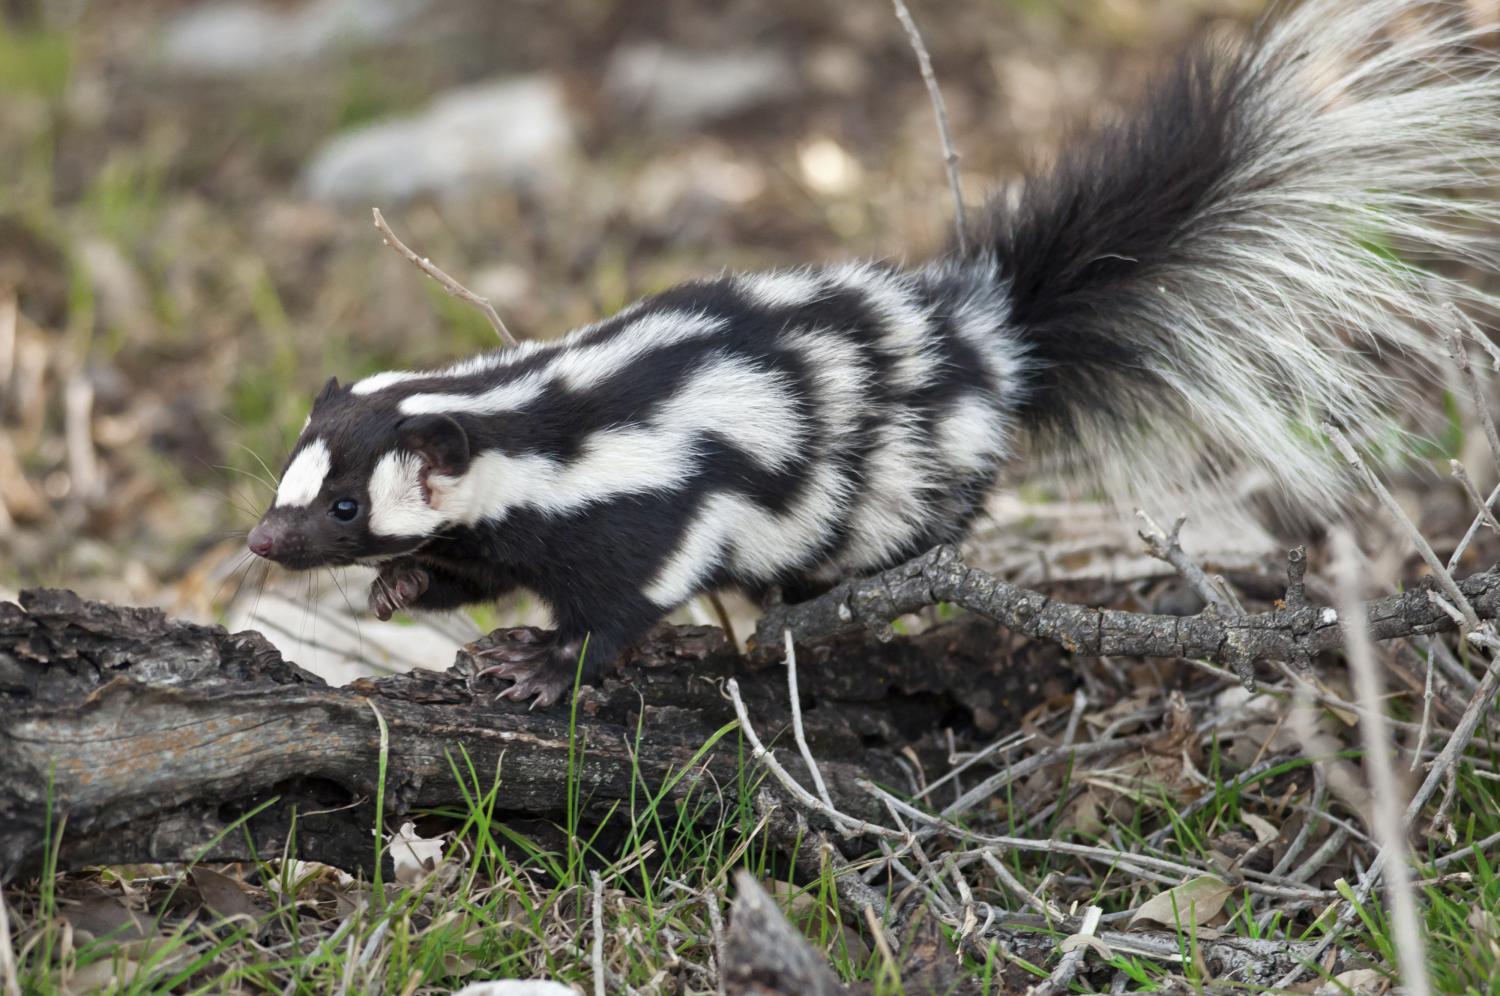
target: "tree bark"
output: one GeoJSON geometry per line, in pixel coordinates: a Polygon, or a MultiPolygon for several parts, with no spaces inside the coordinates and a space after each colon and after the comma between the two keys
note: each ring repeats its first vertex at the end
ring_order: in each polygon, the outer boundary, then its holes
{"type": "MultiPolygon", "coordinates": [[[[455,807],[500,779],[497,810],[508,819],[561,821],[569,806],[569,778],[576,778],[586,820],[661,789],[709,819],[739,805],[741,779],[756,779],[732,729],[707,750],[702,748],[734,718],[721,683],[735,675],[762,738],[770,743],[789,723],[785,668],[743,661],[716,629],[662,627],[600,684],[582,689],[574,716],[563,705],[536,711],[493,699],[498,685],[471,686],[475,660],[464,650],[446,672],[422,671],[333,687],[287,661],[261,635],[169,620],[159,610],[123,608],[84,600],[69,592],[38,589],[0,606],[0,881],[40,867],[49,828],[60,841],[58,866],[246,858],[284,853],[370,873],[383,720],[389,734],[384,799],[390,819],[413,809],[455,807]]],[[[1013,641],[987,620],[968,617],[906,640],[883,644],[863,633],[828,639],[798,654],[806,730],[837,804],[851,813],[875,814],[855,778],[906,782],[893,757],[908,744],[935,759],[945,725],[1010,726],[1045,693],[1069,683],[1050,647],[1009,653],[1013,641]]],[[[783,749],[783,763],[800,774],[800,761],[783,749]]]]}

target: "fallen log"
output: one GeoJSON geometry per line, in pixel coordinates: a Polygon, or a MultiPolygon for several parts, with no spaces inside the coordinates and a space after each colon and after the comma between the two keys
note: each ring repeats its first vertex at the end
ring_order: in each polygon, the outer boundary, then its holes
{"type": "MultiPolygon", "coordinates": [[[[474,659],[464,650],[446,671],[419,671],[334,688],[283,658],[262,635],[170,620],[160,611],[88,602],[67,591],[35,590],[0,606],[0,881],[40,867],[50,830],[60,841],[57,866],[246,859],[284,853],[369,874],[376,850],[372,839],[384,727],[388,745],[383,795],[390,819],[415,809],[464,806],[464,795],[500,782],[497,810],[506,819],[560,821],[568,808],[571,771],[586,815],[598,818],[637,792],[665,790],[674,802],[693,798],[705,819],[738,800],[737,781],[762,777],[746,764],[721,684],[735,675],[763,738],[778,737],[790,718],[784,667],[743,660],[717,629],[662,627],[598,687],[583,688],[574,714],[562,706],[538,711],[494,699],[495,685],[473,686],[474,659]]],[[[868,812],[873,801],[854,784],[857,777],[906,783],[894,757],[908,745],[935,757],[945,725],[1011,726],[1047,689],[1069,683],[1054,648],[1036,644],[1012,655],[1013,639],[986,620],[966,616],[906,640],[883,643],[866,634],[841,635],[798,653],[806,732],[837,804],[851,813],[868,812]]]]}

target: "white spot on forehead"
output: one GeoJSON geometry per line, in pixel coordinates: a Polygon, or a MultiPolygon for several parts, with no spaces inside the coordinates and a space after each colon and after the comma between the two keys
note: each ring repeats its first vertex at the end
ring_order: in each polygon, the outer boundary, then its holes
{"type": "Polygon", "coordinates": [[[280,481],[275,502],[275,507],[301,507],[310,504],[319,494],[331,466],[329,450],[323,440],[319,438],[313,440],[300,450],[287,468],[280,481]]]}

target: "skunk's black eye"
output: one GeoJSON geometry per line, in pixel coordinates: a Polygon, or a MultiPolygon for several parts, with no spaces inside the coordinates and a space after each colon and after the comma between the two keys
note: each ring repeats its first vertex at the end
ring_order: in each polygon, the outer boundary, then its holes
{"type": "Polygon", "coordinates": [[[359,506],[357,502],[348,498],[344,498],[335,502],[330,509],[330,514],[340,521],[351,521],[358,514],[359,506]]]}

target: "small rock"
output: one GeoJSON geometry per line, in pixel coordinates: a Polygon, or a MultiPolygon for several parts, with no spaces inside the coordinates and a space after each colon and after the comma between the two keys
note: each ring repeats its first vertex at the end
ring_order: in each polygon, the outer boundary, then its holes
{"type": "Polygon", "coordinates": [[[707,53],[698,53],[653,44],[622,47],[612,56],[605,80],[606,95],[623,111],[639,113],[658,126],[683,128],[722,119],[786,98],[797,90],[794,66],[782,52],[766,48],[707,53]]]}
{"type": "Polygon", "coordinates": [[[288,60],[309,61],[340,46],[367,44],[391,37],[427,6],[426,0],[315,0],[297,5],[275,5],[231,0],[187,9],[166,25],[161,45],[162,61],[170,68],[188,72],[228,76],[278,72],[288,60]]]}
{"type": "Polygon", "coordinates": [[[315,198],[332,202],[395,200],[488,184],[545,178],[563,162],[572,142],[572,130],[559,83],[547,77],[521,77],[454,90],[436,99],[426,110],[415,115],[374,123],[337,136],[318,151],[304,172],[304,183],[315,198]]]}
{"type": "Polygon", "coordinates": [[[512,979],[472,983],[453,993],[452,996],[577,996],[577,989],[554,981],[544,980],[522,980],[512,979]]]}

